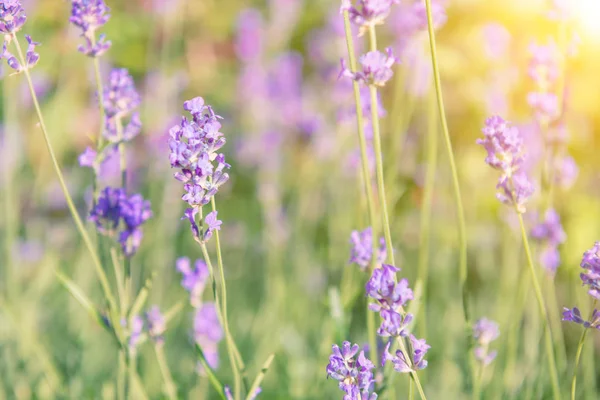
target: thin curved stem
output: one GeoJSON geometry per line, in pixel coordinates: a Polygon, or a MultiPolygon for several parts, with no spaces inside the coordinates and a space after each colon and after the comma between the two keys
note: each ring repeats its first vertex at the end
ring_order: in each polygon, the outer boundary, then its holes
{"type": "Polygon", "coordinates": [[[40,125],[48,152],[51,158],[54,169],[56,173],[70,212],[78,230],[91,256],[98,277],[111,310],[116,310],[116,304],[110,288],[109,283],[99,258],[95,251],[94,246],[83,224],[67,188],[61,169],[53,149],[37,97],[24,55],[17,38],[16,34],[12,32],[12,38],[14,42],[19,58],[21,64],[24,68],[24,72],[40,125]]]}
{"type": "MultiPolygon", "coordinates": [[[[355,107],[357,122],[357,128],[361,160],[362,173],[364,188],[366,195],[367,206],[372,235],[372,254],[369,272],[376,268],[376,262],[378,250],[377,229],[375,207],[375,201],[370,176],[371,176],[368,163],[367,144],[364,129],[365,125],[362,112],[362,104],[359,83],[354,80],[352,84],[355,103],[355,107]]],[[[354,46],[348,12],[347,10],[343,12],[346,41],[349,61],[349,65],[351,72],[355,72],[357,67],[354,46]]],[[[368,309],[368,300],[367,303],[367,323],[369,347],[371,348],[372,358],[378,360],[375,326],[375,317],[372,311],[368,309]]]]}
{"type": "Polygon", "coordinates": [[[538,305],[540,314],[543,319],[543,326],[546,355],[548,359],[548,364],[552,386],[554,400],[559,400],[561,397],[559,382],[555,359],[552,339],[549,324],[549,320],[541,289],[536,272],[533,261],[522,214],[517,211],[515,206],[520,225],[523,242],[533,283],[534,291],[538,305]]]}
{"type": "MultiPolygon", "coordinates": [[[[99,151],[103,148],[104,140],[105,113],[104,102],[104,92],[100,69],[99,59],[95,56],[93,60],[95,79],[96,83],[98,100],[99,106],[99,112],[100,126],[98,134],[96,141],[96,150],[99,151]]],[[[95,173],[93,183],[93,200],[94,204],[97,201],[99,189],[98,182],[98,177],[95,173]]],[[[96,39],[94,34],[92,41],[93,46],[96,39]]]]}

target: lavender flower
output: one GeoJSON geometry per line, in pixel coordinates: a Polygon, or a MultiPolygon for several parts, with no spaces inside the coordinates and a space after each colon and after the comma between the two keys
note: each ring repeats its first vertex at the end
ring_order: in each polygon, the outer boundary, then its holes
{"type": "MultiPolygon", "coordinates": [[[[372,231],[371,226],[362,231],[354,231],[351,233],[350,242],[352,245],[350,258],[349,262],[357,264],[363,272],[368,268],[368,267],[372,260],[373,247],[372,244],[372,231]]],[[[384,262],[387,256],[384,237],[380,237],[380,244],[376,261],[379,265],[384,262]]]]}
{"type": "Polygon", "coordinates": [[[332,353],[329,358],[329,363],[326,368],[327,376],[339,381],[339,388],[345,393],[344,400],[373,400],[377,399],[377,393],[370,393],[374,380],[373,372],[372,371],[375,367],[373,363],[365,357],[364,351],[360,351],[357,358],[356,356],[360,349],[357,344],[352,345],[349,341],[344,341],[341,348],[337,345],[332,345],[332,353]]]}
{"type": "Polygon", "coordinates": [[[0,3],[0,32],[7,34],[11,34],[19,31],[26,21],[26,16],[24,10],[20,1],[16,0],[2,0],[0,3]]]}
{"type": "Polygon", "coordinates": [[[105,137],[110,141],[114,143],[123,140],[130,140],[140,132],[141,128],[141,122],[138,113],[133,111],[138,107],[141,102],[141,98],[135,87],[134,81],[132,77],[126,69],[113,69],[109,76],[109,85],[104,89],[103,104],[106,114],[106,129],[104,133],[105,137]],[[123,129],[121,133],[119,126],[123,118],[132,115],[129,122],[123,129]]]}
{"type": "Polygon", "coordinates": [[[539,45],[536,43],[532,43],[529,48],[531,55],[528,71],[530,76],[537,86],[543,89],[547,90],[549,86],[557,80],[560,74],[560,65],[559,61],[560,57],[560,52],[557,46],[553,41],[549,41],[546,45],[539,45]]]}
{"type": "Polygon", "coordinates": [[[194,321],[194,340],[201,348],[209,366],[213,369],[217,368],[219,364],[218,351],[218,345],[223,337],[223,331],[219,321],[216,309],[214,303],[205,303],[197,309],[194,321]]]}
{"type": "Polygon", "coordinates": [[[543,247],[540,256],[540,262],[552,276],[555,274],[556,270],[560,263],[560,256],[558,250],[558,246],[566,241],[566,235],[562,227],[559,214],[553,209],[548,209],[545,214],[544,220],[537,224],[531,231],[532,237],[541,243],[543,247]]]}
{"type": "Polygon", "coordinates": [[[596,242],[593,248],[588,250],[584,254],[580,266],[586,271],[580,274],[580,277],[584,286],[589,286],[588,294],[594,298],[600,301],[600,242],[596,242]]]}
{"type": "Polygon", "coordinates": [[[474,350],[475,358],[484,365],[489,365],[495,358],[497,354],[497,351],[489,351],[489,344],[493,341],[497,339],[500,333],[497,323],[486,318],[480,318],[475,324],[473,328],[473,336],[476,341],[477,345],[474,350]]]}
{"type": "Polygon", "coordinates": [[[376,303],[370,304],[369,307],[372,311],[379,312],[382,319],[382,322],[378,330],[378,334],[383,337],[407,336],[407,328],[408,324],[412,321],[413,315],[409,313],[404,314],[403,307],[408,301],[413,299],[413,293],[408,284],[408,280],[404,279],[396,283],[396,273],[400,270],[392,265],[383,264],[381,268],[377,268],[373,270],[372,275],[366,285],[366,292],[368,296],[376,300],[376,303]]]}
{"type": "Polygon", "coordinates": [[[501,171],[502,173],[496,186],[498,190],[497,197],[500,201],[508,205],[514,206],[519,213],[525,212],[525,204],[534,191],[534,187],[525,173],[522,169],[522,165],[524,160],[523,151],[523,140],[519,132],[516,128],[511,126],[499,116],[494,116],[486,119],[486,124],[482,131],[484,134],[484,139],[478,139],[476,143],[481,145],[487,150],[487,156],[485,162],[493,168],[501,171]]]}
{"type": "Polygon", "coordinates": [[[584,319],[581,315],[580,310],[576,307],[572,308],[574,309],[563,308],[563,316],[562,321],[568,321],[573,322],[577,324],[583,325],[586,329],[591,327],[600,330],[600,311],[596,309],[593,310],[592,315],[589,321],[584,319]]]}
{"type": "Polygon", "coordinates": [[[106,187],[101,193],[95,206],[90,212],[89,219],[95,223],[100,233],[112,236],[119,229],[118,240],[122,247],[124,254],[128,257],[133,256],[139,247],[143,234],[141,227],[145,221],[152,217],[152,212],[150,206],[150,202],[143,199],[142,195],[136,194],[128,198],[123,188],[116,188],[106,187]]]}
{"type": "Polygon", "coordinates": [[[358,0],[356,7],[352,5],[350,0],[342,0],[340,11],[348,11],[349,17],[352,22],[359,27],[359,35],[361,35],[372,26],[383,24],[383,23],[390,13],[392,5],[400,2],[397,0],[358,0]]]}
{"type": "Polygon", "coordinates": [[[354,73],[347,68],[344,59],[341,60],[341,70],[340,75],[369,85],[382,86],[393,76],[393,72],[391,68],[397,61],[395,57],[393,56],[391,48],[386,48],[386,54],[376,51],[372,51],[365,54],[360,57],[359,60],[362,70],[354,73]]]}
{"type": "Polygon", "coordinates": [[[37,46],[41,44],[32,40],[31,36],[25,35],[28,45],[27,50],[25,56],[25,66],[21,65],[21,64],[15,56],[7,50],[7,42],[5,41],[3,45],[2,52],[0,55],[0,59],[6,59],[8,65],[18,73],[26,69],[30,69],[34,67],[39,60],[39,54],[35,50],[36,45],[37,46]]]}
{"type": "Polygon", "coordinates": [[[568,189],[573,186],[577,178],[579,171],[579,169],[573,157],[567,155],[562,157],[556,157],[554,161],[554,180],[557,185],[564,189],[568,189]]]}
{"type": "Polygon", "coordinates": [[[402,350],[398,349],[395,354],[391,354],[389,351],[392,341],[390,340],[386,346],[382,363],[382,367],[387,361],[391,361],[396,371],[402,373],[409,373],[426,368],[428,364],[424,357],[430,348],[430,346],[426,343],[425,339],[418,339],[412,334],[409,336],[412,350],[412,359],[409,359],[407,354],[405,354],[402,350]]]}
{"type": "MultiPolygon", "coordinates": [[[[208,203],[222,185],[229,179],[229,175],[224,171],[231,166],[226,163],[224,155],[216,152],[226,143],[225,139],[220,131],[221,125],[219,121],[220,117],[216,115],[210,106],[206,105],[200,96],[184,103],[184,109],[190,112],[193,117],[192,121],[183,116],[181,123],[171,128],[169,133],[170,137],[169,144],[171,150],[170,159],[171,167],[180,169],[173,176],[183,183],[186,193],[181,198],[192,207],[186,211],[185,217],[189,219],[194,235],[198,237],[195,216],[198,212],[199,208],[208,203]]],[[[209,219],[209,231],[211,232],[219,226],[214,214],[215,220],[209,219]]]]}
{"type": "Polygon", "coordinates": [[[185,257],[182,257],[176,260],[176,269],[183,275],[181,284],[184,289],[190,293],[190,304],[195,308],[201,307],[202,303],[201,297],[209,277],[209,273],[207,265],[203,261],[199,259],[195,261],[193,270],[189,258],[185,257]]]}
{"type": "Polygon", "coordinates": [[[146,319],[148,326],[148,332],[150,337],[159,344],[161,344],[165,341],[163,335],[166,330],[166,323],[165,319],[158,306],[154,305],[150,309],[146,314],[146,319]]]}
{"type": "Polygon", "coordinates": [[[212,237],[214,230],[220,230],[221,223],[223,222],[217,219],[217,211],[213,211],[205,216],[203,222],[207,225],[206,229],[204,233],[204,241],[208,241],[212,237]]]}
{"type": "Polygon", "coordinates": [[[72,0],[72,8],[70,22],[81,30],[81,36],[85,39],[85,44],[79,46],[78,50],[85,55],[92,57],[98,57],[105,53],[111,46],[111,42],[106,40],[104,34],[100,35],[97,41],[95,35],[96,30],[104,25],[111,16],[107,13],[111,10],[106,6],[104,0],[72,0]]]}
{"type": "Polygon", "coordinates": [[[79,165],[83,167],[87,167],[96,169],[96,166],[97,152],[90,147],[88,145],[84,151],[84,152],[79,155],[78,158],[79,165]]]}

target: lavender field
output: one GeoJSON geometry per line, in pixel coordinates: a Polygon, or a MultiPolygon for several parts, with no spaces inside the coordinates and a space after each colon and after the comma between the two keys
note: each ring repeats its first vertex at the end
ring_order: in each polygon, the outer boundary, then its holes
{"type": "Polygon", "coordinates": [[[0,400],[73,399],[365,400],[600,399],[600,221],[600,0],[0,0],[1,64],[0,131],[0,400]]]}

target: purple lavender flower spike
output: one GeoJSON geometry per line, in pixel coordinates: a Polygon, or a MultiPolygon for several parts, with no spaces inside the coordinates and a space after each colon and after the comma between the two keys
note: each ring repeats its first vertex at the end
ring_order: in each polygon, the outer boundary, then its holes
{"type": "MultiPolygon", "coordinates": [[[[372,240],[372,231],[371,226],[362,231],[354,231],[351,233],[350,242],[352,245],[350,258],[349,262],[357,264],[362,271],[365,271],[368,267],[373,257],[372,240]]],[[[376,261],[379,265],[384,262],[387,256],[384,237],[380,237],[380,244],[376,261]]]]}
{"type": "Polygon", "coordinates": [[[600,301],[600,242],[596,242],[593,248],[585,252],[580,266],[586,271],[580,274],[583,285],[589,287],[588,294],[594,298],[600,301]]]}
{"type": "Polygon", "coordinates": [[[108,117],[122,117],[129,114],[139,106],[141,98],[135,87],[134,81],[127,69],[114,69],[110,72],[108,85],[104,90],[104,107],[108,117]]]}
{"type": "Polygon", "coordinates": [[[21,65],[21,64],[15,56],[7,50],[7,42],[5,41],[2,48],[2,52],[0,55],[0,59],[6,59],[8,65],[14,70],[19,73],[26,69],[30,69],[34,67],[39,60],[39,54],[35,50],[36,45],[37,46],[41,44],[32,40],[31,36],[25,35],[28,45],[27,50],[25,56],[25,66],[21,65]]]}
{"type": "Polygon", "coordinates": [[[203,261],[199,259],[195,261],[193,270],[190,261],[188,257],[183,257],[176,260],[176,268],[182,275],[182,279],[181,284],[184,289],[190,293],[190,304],[195,308],[201,307],[202,303],[202,296],[209,277],[209,273],[207,265],[203,261]]]}
{"type": "Polygon", "coordinates": [[[389,15],[393,4],[399,3],[398,0],[357,0],[357,6],[352,6],[350,0],[342,0],[340,11],[348,11],[351,22],[359,27],[359,36],[361,35],[372,26],[383,24],[385,20],[389,15]]]}
{"type": "Polygon", "coordinates": [[[244,62],[250,62],[256,59],[261,55],[262,51],[264,37],[264,22],[261,13],[255,9],[246,9],[239,13],[237,24],[237,32],[235,44],[235,49],[237,57],[244,62]]]}
{"type": "Polygon", "coordinates": [[[150,308],[150,310],[145,314],[148,327],[148,331],[149,335],[153,340],[159,344],[161,344],[165,341],[163,336],[166,329],[166,323],[165,319],[158,306],[155,305],[150,308]]]}
{"type": "Polygon", "coordinates": [[[567,190],[573,186],[577,178],[579,171],[579,169],[573,157],[567,155],[563,157],[556,157],[554,169],[555,167],[554,177],[555,183],[563,189],[567,190]]]}
{"type": "Polygon", "coordinates": [[[111,42],[107,41],[104,34],[100,35],[96,41],[95,34],[96,30],[104,25],[110,18],[109,9],[103,0],[72,0],[72,6],[70,22],[81,30],[81,36],[85,39],[85,44],[79,46],[78,50],[85,55],[92,57],[98,57],[105,53],[111,46],[111,42]]]}
{"type": "Polygon", "coordinates": [[[592,315],[589,321],[583,318],[580,311],[577,307],[572,308],[574,309],[563,308],[563,316],[562,321],[568,321],[573,322],[581,325],[585,328],[594,328],[600,330],[600,311],[596,309],[593,310],[592,315]]]}
{"type": "Polygon", "coordinates": [[[540,253],[540,263],[553,277],[556,271],[556,270],[560,263],[560,255],[557,247],[566,240],[566,235],[562,227],[559,214],[553,209],[549,209],[545,214],[544,220],[537,224],[531,231],[531,236],[543,245],[543,247],[540,253]]]}
{"type": "Polygon", "coordinates": [[[376,51],[372,51],[362,55],[359,59],[359,64],[361,65],[362,71],[358,71],[354,74],[347,68],[344,59],[341,60],[341,70],[340,75],[368,85],[383,86],[393,76],[393,72],[391,68],[398,60],[393,56],[391,48],[386,48],[386,54],[376,51]]]}
{"type": "MultiPolygon", "coordinates": [[[[184,103],[184,108],[192,114],[192,120],[182,117],[181,123],[171,128],[169,132],[169,145],[171,152],[169,158],[171,167],[179,169],[173,176],[178,180],[184,183],[183,187],[186,192],[181,198],[191,206],[192,211],[186,211],[186,216],[190,221],[194,235],[199,237],[193,216],[198,212],[199,207],[208,204],[219,189],[229,178],[225,170],[230,168],[223,155],[216,152],[225,144],[225,139],[220,131],[221,125],[219,121],[221,117],[215,114],[211,107],[205,104],[200,96],[184,103]]],[[[210,232],[217,228],[215,224],[210,232]]]]}
{"type": "Polygon", "coordinates": [[[218,349],[218,345],[223,337],[223,331],[219,321],[216,309],[214,303],[205,303],[199,308],[197,310],[194,320],[194,340],[201,348],[206,358],[208,365],[213,369],[217,369],[219,364],[218,349]]]}
{"type": "Polygon", "coordinates": [[[372,371],[375,367],[373,363],[365,357],[364,351],[359,351],[360,349],[358,345],[345,341],[341,348],[337,345],[332,345],[332,353],[329,358],[329,363],[326,368],[327,376],[339,381],[339,389],[345,392],[344,399],[364,399],[373,400],[377,398],[376,394],[371,392],[374,381],[374,376],[372,371]]]}
{"type": "Polygon", "coordinates": [[[523,140],[519,132],[516,128],[509,125],[505,120],[498,116],[494,116],[486,119],[486,124],[482,131],[484,134],[484,139],[478,139],[476,143],[482,145],[488,153],[485,162],[493,168],[502,172],[497,185],[497,198],[505,204],[513,206],[520,214],[526,211],[525,204],[534,191],[534,186],[525,173],[522,167],[524,159],[523,150],[523,140]]]}
{"type": "Polygon", "coordinates": [[[112,234],[118,227],[121,217],[121,210],[122,204],[126,199],[126,194],[122,188],[116,188],[106,187],[100,194],[96,206],[91,210],[89,219],[95,223],[99,232],[105,234],[112,234]]]}
{"type": "Polygon", "coordinates": [[[198,239],[200,234],[198,224],[197,226],[196,219],[196,214],[198,213],[198,209],[194,207],[195,208],[187,208],[184,213],[184,216],[181,218],[182,220],[187,219],[190,223],[190,225],[194,238],[198,239]]]}
{"type": "Polygon", "coordinates": [[[0,32],[7,34],[11,34],[19,31],[26,21],[26,16],[20,0],[4,0],[0,2],[0,32]]]}

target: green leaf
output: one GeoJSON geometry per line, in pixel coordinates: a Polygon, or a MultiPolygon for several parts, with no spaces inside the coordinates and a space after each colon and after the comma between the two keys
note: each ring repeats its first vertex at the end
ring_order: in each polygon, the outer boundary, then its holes
{"type": "Polygon", "coordinates": [[[61,283],[69,292],[83,307],[98,324],[105,329],[110,330],[102,314],[98,309],[92,302],[84,293],[82,289],[78,286],[71,280],[59,271],[54,271],[57,277],[61,283]]]}
{"type": "Polygon", "coordinates": [[[258,389],[266,374],[275,356],[274,354],[271,354],[267,359],[263,365],[259,373],[255,379],[247,395],[246,400],[249,400],[257,389],[258,389]]]}
{"type": "Polygon", "coordinates": [[[128,314],[128,318],[138,314],[144,305],[148,297],[149,291],[152,285],[154,279],[156,275],[156,271],[151,274],[151,275],[146,281],[143,287],[140,291],[131,308],[128,314]]]}
{"type": "Polygon", "coordinates": [[[200,363],[201,363],[211,383],[216,391],[223,400],[227,400],[223,390],[223,386],[214,373],[208,364],[208,363],[200,346],[196,343],[196,350],[198,354],[200,359],[200,363]]]}

